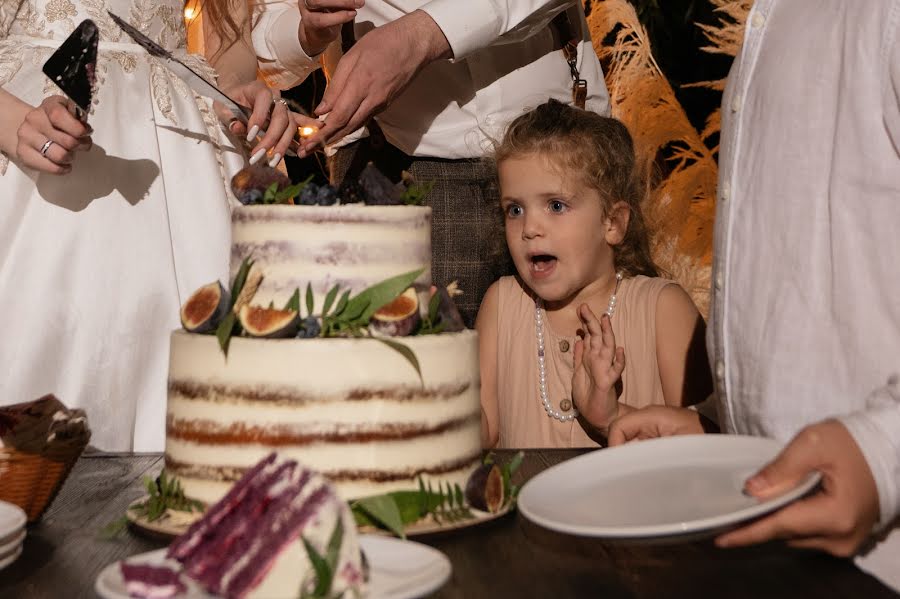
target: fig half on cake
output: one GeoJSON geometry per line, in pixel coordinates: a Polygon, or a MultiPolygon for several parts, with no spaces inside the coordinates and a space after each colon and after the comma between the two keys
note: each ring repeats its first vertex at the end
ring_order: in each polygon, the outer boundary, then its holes
{"type": "Polygon", "coordinates": [[[186,331],[194,333],[205,333],[213,331],[227,314],[230,306],[230,295],[220,282],[216,281],[202,287],[190,296],[181,309],[180,313],[182,325],[186,331]]]}
{"type": "Polygon", "coordinates": [[[409,287],[393,300],[375,312],[372,317],[370,325],[374,332],[383,335],[395,337],[408,336],[413,333],[421,320],[419,306],[418,294],[413,287],[409,287]]]}
{"type": "Polygon", "coordinates": [[[267,338],[286,338],[295,336],[298,332],[301,321],[299,311],[268,308],[246,305],[240,309],[239,320],[245,332],[252,337],[267,338]]]}

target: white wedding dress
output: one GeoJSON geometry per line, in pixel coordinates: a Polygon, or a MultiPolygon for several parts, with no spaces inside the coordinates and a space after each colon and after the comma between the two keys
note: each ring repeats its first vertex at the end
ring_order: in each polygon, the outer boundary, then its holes
{"type": "MultiPolygon", "coordinates": [[[[122,33],[105,12],[111,10],[168,49],[184,55],[185,36],[181,0],[0,0],[0,87],[36,107],[45,96],[60,93],[41,71],[43,63],[83,19],[94,19],[100,31],[97,88],[89,121],[94,130],[92,151],[78,154],[71,174],[61,177],[37,173],[0,156],[0,405],[16,403],[52,393],[69,406],[85,408],[93,434],[91,444],[105,450],[161,451],[164,447],[169,335],[179,324],[179,306],[197,287],[217,279],[226,282],[230,247],[230,199],[224,181],[241,163],[242,157],[226,137],[207,100],[195,96],[184,83],[122,33]]],[[[210,77],[210,68],[194,55],[185,59],[210,77]]]]}

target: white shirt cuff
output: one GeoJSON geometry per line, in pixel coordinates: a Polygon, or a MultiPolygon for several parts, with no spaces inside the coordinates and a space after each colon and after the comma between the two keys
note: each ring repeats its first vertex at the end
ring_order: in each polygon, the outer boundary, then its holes
{"type": "Polygon", "coordinates": [[[900,393],[895,384],[890,384],[872,395],[868,400],[869,409],[850,414],[839,419],[853,437],[863,454],[875,479],[879,497],[880,515],[876,529],[880,529],[892,522],[900,512],[900,451],[900,393]]]}
{"type": "Polygon", "coordinates": [[[269,23],[261,23],[253,30],[253,44],[258,56],[260,71],[268,84],[283,89],[293,87],[304,79],[307,75],[318,67],[317,57],[311,57],[305,52],[300,43],[298,34],[301,18],[299,10],[295,6],[270,17],[269,23]]]}
{"type": "Polygon", "coordinates": [[[420,8],[432,18],[444,34],[453,52],[454,60],[460,60],[470,54],[493,43],[502,32],[502,20],[492,2],[483,1],[467,3],[465,10],[461,9],[459,0],[431,0],[420,8]]]}

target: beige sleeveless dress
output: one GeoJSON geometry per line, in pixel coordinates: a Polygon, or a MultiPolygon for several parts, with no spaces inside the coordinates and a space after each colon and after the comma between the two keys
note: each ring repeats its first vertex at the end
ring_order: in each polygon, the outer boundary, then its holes
{"type": "MultiPolygon", "coordinates": [[[[499,406],[499,448],[551,447],[597,447],[599,442],[590,436],[577,420],[561,422],[549,416],[541,405],[534,316],[535,306],[533,296],[515,276],[499,279],[497,399],[499,406]]],[[[616,310],[611,320],[617,345],[624,347],[626,358],[621,401],[629,406],[642,407],[654,404],[664,404],[664,400],[656,356],[656,303],[662,289],[674,282],[664,279],[639,276],[622,280],[620,285],[616,310]]],[[[549,398],[556,410],[561,411],[560,403],[571,404],[571,384],[574,367],[573,353],[576,337],[558,335],[544,319],[545,365],[549,398]]]]}

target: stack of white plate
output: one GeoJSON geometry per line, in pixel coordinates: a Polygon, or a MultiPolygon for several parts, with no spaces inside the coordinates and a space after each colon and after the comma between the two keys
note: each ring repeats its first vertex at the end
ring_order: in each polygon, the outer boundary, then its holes
{"type": "Polygon", "coordinates": [[[22,552],[22,547],[26,534],[25,526],[27,518],[25,512],[17,506],[8,502],[0,501],[0,570],[14,562],[22,552]]]}

